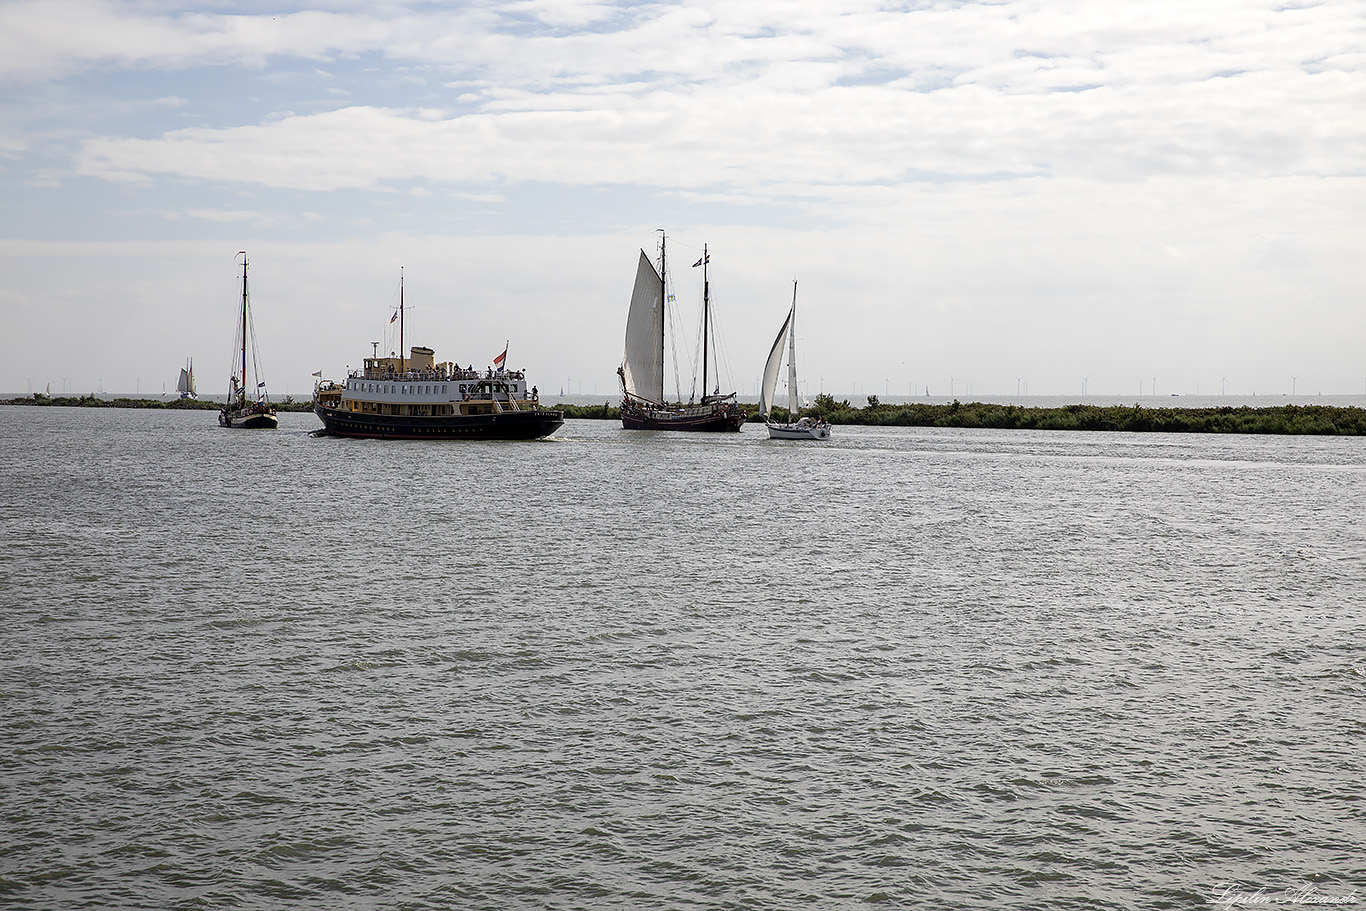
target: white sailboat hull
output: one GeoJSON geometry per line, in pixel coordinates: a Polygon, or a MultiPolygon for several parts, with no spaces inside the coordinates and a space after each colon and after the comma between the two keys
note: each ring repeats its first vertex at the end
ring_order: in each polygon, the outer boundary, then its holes
{"type": "Polygon", "coordinates": [[[823,422],[814,422],[804,419],[795,424],[767,424],[770,439],[795,440],[825,440],[830,438],[830,424],[823,422]]]}

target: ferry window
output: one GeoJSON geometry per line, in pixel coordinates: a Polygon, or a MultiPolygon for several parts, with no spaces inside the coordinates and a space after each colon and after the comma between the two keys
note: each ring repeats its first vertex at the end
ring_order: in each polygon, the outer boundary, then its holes
{"type": "Polygon", "coordinates": [[[447,394],[447,385],[443,384],[441,388],[441,394],[447,394]]]}

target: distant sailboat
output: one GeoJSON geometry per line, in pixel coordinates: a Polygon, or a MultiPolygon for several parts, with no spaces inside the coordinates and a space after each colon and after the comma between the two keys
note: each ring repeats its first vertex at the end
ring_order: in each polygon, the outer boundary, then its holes
{"type": "Polygon", "coordinates": [[[187,362],[187,368],[181,368],[179,379],[177,385],[177,391],[181,399],[197,399],[197,392],[195,386],[192,359],[187,362]]]}
{"type": "Polygon", "coordinates": [[[219,415],[219,422],[222,427],[253,429],[275,429],[279,426],[276,411],[270,404],[258,361],[259,353],[256,349],[254,329],[250,311],[247,278],[247,259],[244,250],[238,254],[243,257],[241,304],[238,329],[234,336],[233,371],[241,370],[231,377],[228,399],[219,415]],[[250,378],[257,380],[254,389],[248,386],[248,340],[249,334],[252,352],[250,378]]]}
{"type": "Polygon", "coordinates": [[[630,429],[698,431],[738,431],[749,415],[735,402],[735,392],[707,394],[710,312],[709,289],[706,273],[709,256],[704,245],[703,255],[695,266],[703,266],[702,393],[700,401],[667,403],[664,392],[664,341],[665,309],[667,300],[665,246],[661,237],[659,271],[641,250],[627,321],[624,358],[618,372],[623,394],[621,417],[623,427],[630,429]]]}
{"type": "Polygon", "coordinates": [[[792,307],[776,338],[766,362],[761,393],[761,409],[771,439],[801,440],[806,439],[824,440],[830,437],[830,423],[809,417],[799,417],[800,405],[797,378],[795,348],[795,318],[797,283],[794,279],[792,307]],[[788,344],[788,422],[778,423],[770,419],[782,360],[785,340],[788,344]]]}

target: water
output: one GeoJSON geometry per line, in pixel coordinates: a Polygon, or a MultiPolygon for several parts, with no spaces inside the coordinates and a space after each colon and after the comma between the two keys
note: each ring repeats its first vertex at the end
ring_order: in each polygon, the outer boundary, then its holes
{"type": "Polygon", "coordinates": [[[770,443],[754,425],[735,436],[648,435],[605,422],[569,421],[555,439],[528,444],[350,441],[310,437],[316,417],[283,413],[277,433],[219,430],[212,413],[0,407],[0,812],[0,905],[13,908],[406,909],[1176,908],[1319,897],[1366,904],[1361,745],[1366,734],[1366,449],[1357,439],[1176,436],[838,427],[830,444],[770,443]]]}

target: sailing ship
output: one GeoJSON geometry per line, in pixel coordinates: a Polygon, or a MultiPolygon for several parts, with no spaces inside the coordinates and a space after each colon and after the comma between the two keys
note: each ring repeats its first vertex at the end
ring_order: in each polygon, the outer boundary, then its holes
{"type": "Polygon", "coordinates": [[[192,359],[187,362],[187,368],[181,368],[179,378],[177,384],[177,391],[181,399],[197,399],[197,391],[195,386],[192,359]]]}
{"type": "Polygon", "coordinates": [[[275,429],[279,426],[276,410],[269,402],[265,382],[262,375],[249,303],[247,271],[249,264],[244,250],[237,254],[242,257],[241,302],[237,330],[234,334],[233,373],[226,403],[219,413],[219,422],[222,427],[250,429],[275,429]],[[248,361],[249,335],[252,358],[248,361]],[[254,379],[255,387],[248,385],[254,379]]]}
{"type": "Polygon", "coordinates": [[[800,404],[797,379],[795,344],[795,316],[797,296],[797,281],[793,281],[793,299],[790,311],[777,336],[769,354],[764,370],[760,406],[771,439],[801,440],[808,439],[824,440],[830,437],[830,423],[810,417],[799,417],[800,404]],[[782,360],[785,340],[788,348],[788,421],[779,423],[772,419],[771,414],[774,405],[777,382],[782,360]]]}
{"type": "Polygon", "coordinates": [[[623,393],[621,417],[623,427],[629,429],[696,431],[738,431],[749,416],[737,403],[735,392],[707,394],[710,315],[709,283],[707,277],[709,254],[705,246],[700,260],[693,266],[703,266],[702,393],[700,401],[693,397],[687,402],[666,403],[664,392],[664,341],[665,307],[667,301],[665,239],[661,231],[659,270],[641,249],[628,317],[623,362],[618,371],[623,393]]]}
{"type": "Polygon", "coordinates": [[[449,362],[436,363],[433,348],[413,346],[403,358],[405,310],[402,275],[398,308],[389,322],[399,321],[399,355],[365,357],[363,369],[350,371],[344,383],[319,378],[314,395],[314,412],[324,424],[324,434],[346,437],[393,439],[484,439],[527,440],[549,436],[564,423],[563,411],[540,407],[538,388],[527,385],[525,371],[507,369],[508,344],[484,372],[449,362]]]}

